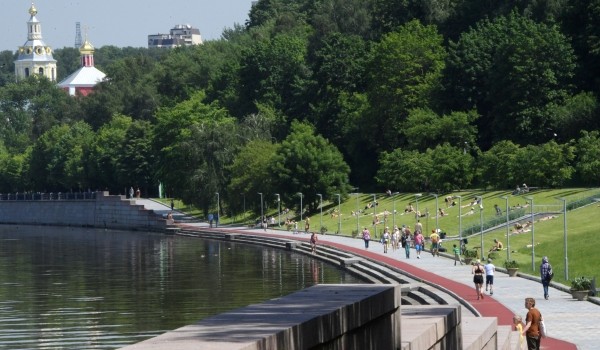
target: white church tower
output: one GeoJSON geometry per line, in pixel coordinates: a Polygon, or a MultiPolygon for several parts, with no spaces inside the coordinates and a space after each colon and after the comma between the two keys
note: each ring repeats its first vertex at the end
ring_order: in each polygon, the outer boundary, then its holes
{"type": "Polygon", "coordinates": [[[42,37],[41,24],[36,17],[37,10],[32,2],[29,12],[31,16],[28,22],[28,39],[18,50],[18,57],[15,62],[15,73],[17,81],[22,80],[32,75],[44,76],[51,81],[56,81],[57,72],[56,61],[52,55],[52,49],[43,42],[42,37]]]}

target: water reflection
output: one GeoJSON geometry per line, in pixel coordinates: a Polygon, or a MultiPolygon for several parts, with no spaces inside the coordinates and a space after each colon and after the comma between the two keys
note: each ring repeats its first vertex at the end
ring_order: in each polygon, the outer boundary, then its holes
{"type": "Polygon", "coordinates": [[[0,226],[0,349],[115,349],[228,310],[287,294],[317,283],[361,283],[352,277],[333,267],[300,255],[272,249],[237,244],[145,233],[68,228],[28,227],[0,226]]]}

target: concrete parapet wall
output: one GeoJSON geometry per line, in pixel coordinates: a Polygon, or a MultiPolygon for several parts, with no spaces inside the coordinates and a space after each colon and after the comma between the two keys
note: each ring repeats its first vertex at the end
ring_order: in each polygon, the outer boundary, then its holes
{"type": "Polygon", "coordinates": [[[401,293],[399,285],[317,285],[281,298],[271,300],[261,304],[253,305],[205,319],[194,325],[186,326],[122,349],[127,350],[160,350],[173,349],[183,350],[192,349],[247,350],[332,349],[356,350],[381,349],[401,349],[400,317],[401,293]]]}
{"type": "Polygon", "coordinates": [[[161,219],[151,210],[144,209],[143,205],[137,205],[132,201],[126,199],[122,196],[109,195],[108,192],[98,192],[95,199],[61,200],[0,200],[0,224],[40,225],[63,226],[77,226],[134,230],[138,229],[149,230],[162,230],[166,228],[166,221],[161,219]]]}

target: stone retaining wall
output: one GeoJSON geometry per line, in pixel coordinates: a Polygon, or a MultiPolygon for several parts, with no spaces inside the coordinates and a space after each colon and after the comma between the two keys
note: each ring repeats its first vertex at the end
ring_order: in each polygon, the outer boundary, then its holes
{"type": "Polygon", "coordinates": [[[145,209],[143,205],[136,205],[134,201],[127,200],[124,196],[110,195],[106,192],[97,192],[95,199],[60,200],[0,200],[0,224],[37,225],[64,226],[74,226],[134,230],[148,230],[157,231],[166,229],[166,221],[159,217],[151,210],[145,209]]]}

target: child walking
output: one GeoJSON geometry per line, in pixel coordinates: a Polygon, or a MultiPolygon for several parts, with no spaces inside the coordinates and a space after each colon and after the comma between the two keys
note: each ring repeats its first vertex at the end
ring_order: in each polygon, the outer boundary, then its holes
{"type": "Polygon", "coordinates": [[[453,250],[455,258],[454,265],[455,266],[457,265],[457,261],[460,262],[460,265],[464,265],[463,264],[460,258],[460,249],[455,243],[453,246],[453,250]]]}

